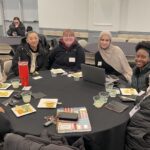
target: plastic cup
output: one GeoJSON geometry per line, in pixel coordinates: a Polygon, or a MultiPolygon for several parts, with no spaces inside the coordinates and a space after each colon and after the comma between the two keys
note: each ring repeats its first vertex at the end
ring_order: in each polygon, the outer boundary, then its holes
{"type": "Polygon", "coordinates": [[[105,86],[106,92],[111,92],[111,91],[113,88],[114,84],[112,83],[105,83],[105,86]]]}
{"type": "Polygon", "coordinates": [[[110,92],[101,92],[99,93],[100,101],[107,102],[108,101],[109,93],[110,92]]]}
{"type": "Polygon", "coordinates": [[[116,97],[117,93],[116,89],[114,87],[109,93],[110,97],[116,97]]]}
{"type": "Polygon", "coordinates": [[[92,104],[98,108],[102,107],[101,106],[101,103],[99,95],[95,95],[97,96],[93,96],[94,103],[92,104]]]}
{"type": "Polygon", "coordinates": [[[99,95],[95,95],[97,96],[93,96],[94,103],[93,104],[96,108],[100,108],[107,102],[105,102],[101,100],[99,95]]]}
{"type": "Polygon", "coordinates": [[[20,80],[18,79],[12,79],[11,82],[13,88],[15,89],[19,88],[20,82],[20,80]]]}
{"type": "Polygon", "coordinates": [[[94,96],[93,97],[94,103],[98,101],[100,101],[100,96],[98,95],[94,96]]]}
{"type": "Polygon", "coordinates": [[[29,103],[31,101],[31,97],[32,93],[29,91],[25,91],[21,93],[22,98],[24,103],[29,103]]]}

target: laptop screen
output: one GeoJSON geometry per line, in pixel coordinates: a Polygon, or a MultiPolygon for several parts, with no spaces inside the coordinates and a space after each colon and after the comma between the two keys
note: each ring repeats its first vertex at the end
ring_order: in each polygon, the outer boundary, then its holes
{"type": "Polygon", "coordinates": [[[89,65],[85,64],[81,64],[81,68],[83,76],[83,80],[89,81],[97,84],[104,85],[106,80],[105,79],[105,69],[96,67],[94,66],[89,65]]]}

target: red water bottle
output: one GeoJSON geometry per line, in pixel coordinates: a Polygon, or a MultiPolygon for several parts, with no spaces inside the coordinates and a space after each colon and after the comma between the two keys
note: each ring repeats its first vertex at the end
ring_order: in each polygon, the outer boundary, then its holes
{"type": "Polygon", "coordinates": [[[26,61],[19,61],[18,64],[19,76],[22,86],[29,86],[29,73],[28,62],[26,61]]]}

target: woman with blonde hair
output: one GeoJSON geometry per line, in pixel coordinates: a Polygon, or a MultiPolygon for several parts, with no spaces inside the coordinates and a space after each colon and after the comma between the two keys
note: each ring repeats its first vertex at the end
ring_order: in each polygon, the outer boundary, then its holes
{"type": "Polygon", "coordinates": [[[48,69],[55,68],[60,68],[64,69],[68,71],[77,71],[81,69],[81,63],[84,63],[85,61],[85,57],[84,50],[77,41],[74,32],[70,29],[66,29],[63,31],[63,35],[59,41],[59,45],[55,48],[52,51],[49,57],[49,64],[48,69]]]}
{"type": "Polygon", "coordinates": [[[125,55],[121,49],[117,46],[112,45],[111,40],[112,42],[112,37],[111,32],[107,31],[102,31],[100,34],[98,44],[99,51],[95,54],[95,65],[98,67],[104,68],[106,73],[106,74],[111,75],[122,76],[129,82],[131,82],[132,70],[129,64],[125,55]]]}

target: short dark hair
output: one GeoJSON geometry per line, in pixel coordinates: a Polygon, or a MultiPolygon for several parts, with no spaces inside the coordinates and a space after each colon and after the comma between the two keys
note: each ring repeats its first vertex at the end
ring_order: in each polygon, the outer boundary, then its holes
{"type": "Polygon", "coordinates": [[[27,26],[26,32],[33,31],[33,30],[32,26],[27,26]]]}
{"type": "Polygon", "coordinates": [[[135,51],[136,49],[136,53],[139,49],[143,49],[148,52],[148,53],[150,57],[150,41],[141,41],[143,42],[139,42],[136,46],[135,51]]]}
{"type": "Polygon", "coordinates": [[[29,31],[26,35],[26,39],[27,39],[29,35],[33,33],[37,34],[38,38],[39,36],[39,34],[35,31],[29,31]]]}

